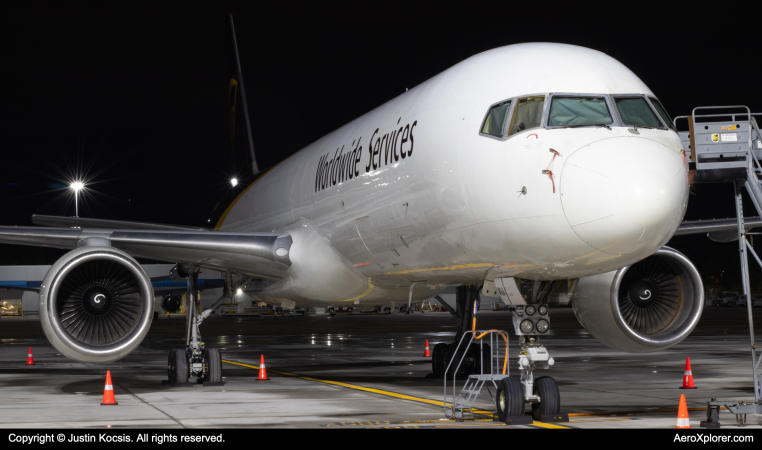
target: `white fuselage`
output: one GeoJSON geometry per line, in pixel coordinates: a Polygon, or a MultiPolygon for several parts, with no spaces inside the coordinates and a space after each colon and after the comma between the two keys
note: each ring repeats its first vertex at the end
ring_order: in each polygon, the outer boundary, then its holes
{"type": "MultiPolygon", "coordinates": [[[[291,298],[306,305],[407,300],[410,286],[415,283],[414,298],[428,298],[446,285],[481,282],[486,279],[510,276],[543,280],[577,278],[615,270],[646,257],[665,244],[676,231],[688,204],[688,170],[680,139],[673,130],[639,128],[635,134],[626,126],[571,128],[531,128],[499,140],[479,133],[489,106],[507,99],[556,93],[653,95],[640,79],[611,57],[593,50],[567,45],[538,43],[502,47],[473,56],[311,144],[266,173],[244,191],[217,224],[221,231],[269,231],[290,233],[294,239],[288,276],[256,294],[266,299],[291,298]]],[[[307,120],[320,110],[308,106],[287,121],[307,120]]]]}

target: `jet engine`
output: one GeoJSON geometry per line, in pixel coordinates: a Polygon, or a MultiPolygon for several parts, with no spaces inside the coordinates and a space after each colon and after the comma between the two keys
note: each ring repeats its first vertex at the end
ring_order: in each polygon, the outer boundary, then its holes
{"type": "Polygon", "coordinates": [[[578,320],[594,337],[610,347],[627,352],[640,353],[660,351],[680,342],[688,336],[695,327],[702,313],[704,301],[704,293],[700,275],[690,260],[678,251],[665,246],[650,256],[632,265],[611,272],[579,279],[572,301],[573,310],[578,320]]]}
{"type": "Polygon", "coordinates": [[[174,313],[179,312],[182,304],[181,297],[175,294],[167,294],[163,296],[161,305],[163,310],[168,313],[174,313]]]}
{"type": "Polygon", "coordinates": [[[103,246],[84,246],[71,251],[54,263],[42,282],[40,293],[40,316],[43,329],[50,343],[65,356],[81,362],[101,363],[110,362],[123,358],[139,345],[149,330],[154,311],[154,296],[151,281],[141,266],[130,256],[119,249],[103,246]]]}

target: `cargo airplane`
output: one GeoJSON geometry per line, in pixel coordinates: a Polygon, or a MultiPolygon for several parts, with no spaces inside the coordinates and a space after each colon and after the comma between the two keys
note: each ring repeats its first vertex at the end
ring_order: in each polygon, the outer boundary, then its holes
{"type": "MultiPolygon", "coordinates": [[[[134,257],[176,263],[169,276],[187,281],[190,304],[198,302],[196,274],[201,267],[225,272],[228,294],[239,287],[262,301],[300,306],[373,305],[429,298],[450,286],[458,286],[459,336],[469,329],[473,302],[481,295],[499,296],[531,322],[515,331],[535,343],[548,329],[528,314],[545,305],[553,292],[569,293],[579,322],[595,337],[614,348],[630,352],[657,352],[681,341],[693,330],[703,310],[703,286],[696,268],[683,254],[664,246],[679,229],[689,198],[689,173],[685,150],[660,100],[633,72],[610,56],[589,48],[553,43],[528,43],[501,47],[472,56],[314,142],[256,178],[226,209],[213,229],[83,218],[34,216],[35,226],[0,227],[0,242],[72,249],[51,267],[40,287],[40,317],[47,338],[58,351],[76,361],[103,363],[121,359],[139,346],[150,326],[155,303],[151,281],[134,257]]],[[[172,383],[186,383],[192,375],[207,383],[221,382],[220,350],[201,346],[200,324],[212,311],[189,307],[186,347],[169,352],[169,376],[172,383]]],[[[544,412],[558,412],[548,401],[556,386],[533,388],[531,379],[522,380],[521,399],[506,399],[509,386],[503,386],[502,409],[534,401],[544,412]]],[[[453,346],[440,343],[434,350],[434,373],[443,377],[453,346]]]]}

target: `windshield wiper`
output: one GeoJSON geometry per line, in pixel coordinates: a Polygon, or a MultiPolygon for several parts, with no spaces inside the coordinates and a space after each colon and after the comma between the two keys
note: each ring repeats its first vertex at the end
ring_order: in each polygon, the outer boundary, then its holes
{"type": "Polygon", "coordinates": [[[610,126],[605,124],[578,124],[574,125],[568,125],[561,128],[570,128],[589,127],[603,127],[609,130],[611,130],[610,126]]]}
{"type": "Polygon", "coordinates": [[[645,125],[633,125],[633,127],[636,131],[639,128],[658,129],[662,129],[660,127],[645,125]]]}

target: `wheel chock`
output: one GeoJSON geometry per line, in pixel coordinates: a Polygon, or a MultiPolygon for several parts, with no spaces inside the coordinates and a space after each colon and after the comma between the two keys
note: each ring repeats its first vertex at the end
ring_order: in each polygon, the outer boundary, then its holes
{"type": "Polygon", "coordinates": [[[569,422],[569,417],[567,413],[560,413],[556,414],[542,414],[539,421],[548,423],[563,422],[569,422]]]}
{"type": "Polygon", "coordinates": [[[721,426],[720,422],[706,421],[702,421],[700,422],[700,426],[701,428],[714,429],[719,429],[722,427],[721,426]]]}
{"type": "Polygon", "coordinates": [[[194,386],[194,383],[189,382],[185,383],[173,383],[169,380],[161,380],[161,385],[169,385],[173,387],[190,387],[194,386]]]}
{"type": "Polygon", "coordinates": [[[529,425],[533,423],[533,419],[531,415],[526,415],[522,416],[507,416],[503,422],[507,425],[529,425]]]}

